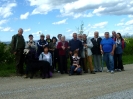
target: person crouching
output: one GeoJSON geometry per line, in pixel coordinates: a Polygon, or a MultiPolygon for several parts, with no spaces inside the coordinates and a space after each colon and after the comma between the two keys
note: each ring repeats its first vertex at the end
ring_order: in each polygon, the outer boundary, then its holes
{"type": "Polygon", "coordinates": [[[81,64],[80,59],[80,57],[78,57],[78,52],[76,51],[74,51],[74,55],[72,57],[73,62],[72,60],[72,66],[70,67],[70,71],[69,76],[74,75],[72,74],[77,73],[77,75],[83,74],[82,73],[81,65],[79,64],[81,64]]]}

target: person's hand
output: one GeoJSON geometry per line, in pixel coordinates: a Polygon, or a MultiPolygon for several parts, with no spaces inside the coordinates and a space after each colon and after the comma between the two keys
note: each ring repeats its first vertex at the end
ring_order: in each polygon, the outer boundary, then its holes
{"type": "Polygon", "coordinates": [[[62,46],[62,49],[65,50],[65,48],[66,47],[62,46]]]}
{"type": "Polygon", "coordinates": [[[79,50],[80,49],[76,49],[77,53],[79,50]]]}
{"type": "Polygon", "coordinates": [[[69,54],[72,55],[72,51],[70,51],[69,54]]]}
{"type": "Polygon", "coordinates": [[[101,54],[104,54],[103,50],[101,50],[101,54]]]}
{"type": "Polygon", "coordinates": [[[113,50],[110,54],[113,56],[114,55],[114,51],[113,50]]]}
{"type": "Polygon", "coordinates": [[[28,43],[29,46],[31,46],[31,43],[28,43]]]}
{"type": "Polygon", "coordinates": [[[75,71],[79,68],[76,67],[74,71],[75,71]]]}
{"type": "Polygon", "coordinates": [[[70,49],[70,46],[68,46],[68,49],[70,49]]]}
{"type": "Polygon", "coordinates": [[[53,52],[55,49],[52,49],[53,52]]]}
{"type": "Polygon", "coordinates": [[[81,65],[76,66],[79,68],[80,66],[81,65]]]}
{"type": "Polygon", "coordinates": [[[45,47],[45,45],[42,45],[42,47],[45,47]]]}
{"type": "Polygon", "coordinates": [[[15,55],[16,55],[16,52],[12,53],[15,55]]]}
{"type": "Polygon", "coordinates": [[[86,44],[82,44],[86,47],[88,45],[86,44]]]}

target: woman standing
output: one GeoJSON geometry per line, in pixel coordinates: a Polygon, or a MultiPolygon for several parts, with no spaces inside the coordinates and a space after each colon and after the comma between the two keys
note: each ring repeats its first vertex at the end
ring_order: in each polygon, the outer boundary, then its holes
{"type": "Polygon", "coordinates": [[[59,69],[61,74],[63,74],[65,73],[63,72],[68,73],[67,68],[67,53],[68,47],[68,43],[69,42],[65,41],[65,36],[62,36],[61,39],[62,40],[58,43],[57,48],[59,51],[59,52],[60,65],[58,66],[60,66],[59,69]]]}
{"type": "Polygon", "coordinates": [[[56,71],[56,66],[58,54],[58,52],[56,48],[56,45],[57,39],[58,38],[54,37],[52,38],[52,42],[49,43],[49,50],[52,55],[53,64],[52,67],[53,65],[53,70],[56,71]]]}
{"type": "Polygon", "coordinates": [[[119,32],[118,34],[117,32],[116,39],[116,46],[114,59],[115,71],[119,71],[123,70],[123,66],[122,57],[123,49],[125,48],[125,44],[124,40],[119,32]]]}
{"type": "Polygon", "coordinates": [[[49,48],[48,50],[48,46],[45,46],[44,48],[44,52],[41,53],[39,57],[40,62],[41,61],[45,61],[49,62],[50,71],[49,71],[51,75],[49,76],[52,76],[52,56],[50,52],[48,52],[49,48]]]}

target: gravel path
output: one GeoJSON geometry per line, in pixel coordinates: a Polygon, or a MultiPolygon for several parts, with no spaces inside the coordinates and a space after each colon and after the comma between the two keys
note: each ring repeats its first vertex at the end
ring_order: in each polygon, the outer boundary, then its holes
{"type": "Polygon", "coordinates": [[[26,79],[22,77],[12,77],[0,78],[0,99],[133,99],[133,65],[126,65],[125,68],[126,71],[122,72],[117,72],[113,74],[107,73],[106,72],[94,74],[85,74],[78,76],[77,75],[73,76],[63,75],[56,73],[55,73],[53,78],[47,79],[36,78],[32,79],[26,79]]]}

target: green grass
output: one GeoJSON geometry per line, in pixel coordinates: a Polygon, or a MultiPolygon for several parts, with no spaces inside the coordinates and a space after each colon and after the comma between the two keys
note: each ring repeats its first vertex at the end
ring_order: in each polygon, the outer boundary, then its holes
{"type": "Polygon", "coordinates": [[[122,57],[123,61],[123,65],[129,64],[133,64],[133,55],[123,55],[123,59],[122,57]]]}
{"type": "Polygon", "coordinates": [[[15,74],[15,65],[13,64],[0,64],[0,77],[8,77],[15,74]]]}
{"type": "MultiPolygon", "coordinates": [[[[15,67],[14,63],[10,64],[0,64],[0,77],[7,77],[15,75],[15,67]]],[[[133,55],[123,55],[123,62],[124,66],[126,64],[133,64],[133,55]]],[[[68,58],[68,68],[70,68],[70,61],[68,58]]]]}

